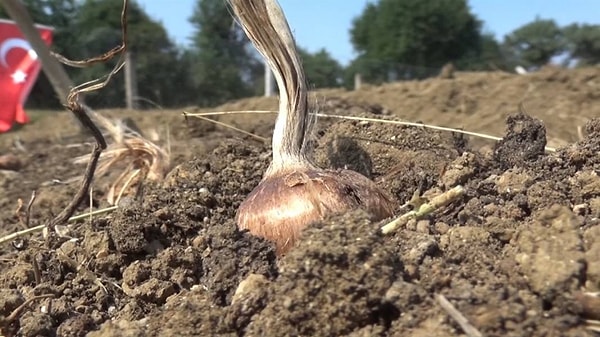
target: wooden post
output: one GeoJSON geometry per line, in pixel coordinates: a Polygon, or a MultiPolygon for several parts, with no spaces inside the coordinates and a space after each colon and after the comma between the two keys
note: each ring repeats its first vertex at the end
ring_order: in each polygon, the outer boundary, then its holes
{"type": "Polygon", "coordinates": [[[126,51],[125,56],[125,63],[124,67],[125,77],[125,87],[126,105],[127,109],[131,109],[132,110],[137,109],[137,101],[138,92],[137,79],[135,67],[135,61],[134,57],[130,51],[126,51]]]}
{"type": "Polygon", "coordinates": [[[274,86],[273,75],[269,67],[265,61],[265,70],[264,74],[265,78],[265,92],[264,97],[269,97],[273,96],[274,92],[274,86]]]}
{"type": "Polygon", "coordinates": [[[360,73],[356,73],[354,76],[354,90],[359,90],[361,88],[362,84],[362,77],[360,73]]]}

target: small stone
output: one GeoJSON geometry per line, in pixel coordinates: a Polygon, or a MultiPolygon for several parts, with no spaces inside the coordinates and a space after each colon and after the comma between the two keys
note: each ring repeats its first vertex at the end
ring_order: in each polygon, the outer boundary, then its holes
{"type": "Polygon", "coordinates": [[[423,261],[425,257],[434,253],[438,250],[438,243],[432,238],[418,244],[410,250],[406,258],[411,262],[416,263],[414,264],[419,264],[423,261]]]}
{"type": "Polygon", "coordinates": [[[441,178],[442,185],[447,189],[451,188],[457,185],[465,183],[474,173],[477,165],[476,156],[472,153],[465,152],[462,156],[456,159],[451,163],[449,164],[441,178]]]}
{"type": "Polygon", "coordinates": [[[416,231],[416,229],[417,221],[414,219],[410,219],[406,224],[406,229],[410,231],[416,231]]]}
{"type": "Polygon", "coordinates": [[[242,280],[236,289],[232,299],[232,304],[240,300],[245,296],[254,292],[256,292],[263,288],[267,286],[269,282],[265,276],[260,274],[250,274],[243,280],[242,280]]]}
{"type": "Polygon", "coordinates": [[[533,181],[530,175],[518,169],[514,170],[508,170],[503,174],[496,179],[496,189],[499,194],[503,194],[514,195],[526,191],[529,186],[533,181]]]}
{"type": "Polygon", "coordinates": [[[430,220],[419,220],[416,224],[416,231],[420,233],[430,234],[430,220]]]}
{"type": "Polygon", "coordinates": [[[449,225],[443,222],[436,222],[434,225],[434,229],[436,233],[440,234],[444,234],[447,233],[450,227],[449,225]]]}

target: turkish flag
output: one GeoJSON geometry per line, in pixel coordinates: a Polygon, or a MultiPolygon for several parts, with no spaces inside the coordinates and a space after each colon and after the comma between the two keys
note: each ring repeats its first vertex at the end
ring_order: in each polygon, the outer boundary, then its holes
{"type": "MultiPolygon", "coordinates": [[[[41,66],[36,53],[28,42],[24,37],[15,22],[7,20],[0,19],[0,132],[5,132],[9,130],[14,122],[23,124],[27,123],[29,119],[24,110],[23,106],[38,76],[41,66]]],[[[52,43],[53,31],[51,27],[36,25],[42,39],[49,45],[52,43]]]]}

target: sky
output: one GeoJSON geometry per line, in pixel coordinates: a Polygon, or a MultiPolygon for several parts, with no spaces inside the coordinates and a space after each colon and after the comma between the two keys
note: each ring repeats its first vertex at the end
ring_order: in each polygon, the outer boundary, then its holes
{"type": "MultiPolygon", "coordinates": [[[[279,0],[294,33],[298,45],[312,52],[325,48],[336,59],[346,66],[355,56],[350,40],[349,32],[353,18],[359,16],[368,2],[373,0],[279,0]]],[[[521,26],[532,21],[537,17],[544,19],[553,19],[560,25],[579,23],[600,24],[600,1],[594,0],[470,0],[469,4],[474,15],[484,22],[484,30],[491,32],[500,40],[508,33],[521,26]]],[[[180,45],[189,45],[189,38],[193,33],[193,28],[188,21],[196,0],[138,0],[139,4],[145,9],[150,16],[162,22],[173,40],[180,45]]]]}

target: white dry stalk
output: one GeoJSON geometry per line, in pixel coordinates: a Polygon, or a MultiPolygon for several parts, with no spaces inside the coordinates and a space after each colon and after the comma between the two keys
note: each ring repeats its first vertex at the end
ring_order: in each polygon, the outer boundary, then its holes
{"type": "MultiPolygon", "coordinates": [[[[363,117],[349,116],[335,115],[319,113],[311,113],[312,117],[329,118],[367,122],[371,122],[407,126],[422,127],[437,130],[457,133],[490,140],[499,141],[504,138],[491,135],[459,129],[453,128],[413,122],[391,120],[376,118],[363,117]]],[[[187,116],[199,118],[209,116],[214,116],[236,114],[243,114],[247,113],[254,114],[272,114],[277,113],[277,111],[267,110],[250,110],[246,111],[224,111],[200,113],[183,113],[187,116]]],[[[556,148],[546,146],[544,151],[551,152],[556,152],[556,148]]]]}
{"type": "Polygon", "coordinates": [[[586,325],[586,329],[599,333],[600,333],[600,320],[585,320],[586,325]]]}
{"type": "MultiPolygon", "coordinates": [[[[2,244],[28,234],[43,231],[48,226],[45,224],[43,224],[20,231],[12,233],[0,238],[0,244],[2,244]]],[[[119,207],[115,206],[110,207],[106,208],[87,213],[82,214],[69,218],[67,222],[71,222],[83,219],[87,217],[91,217],[97,215],[107,213],[115,210],[119,207]]]]}
{"type": "Polygon", "coordinates": [[[239,128],[230,124],[222,122],[208,118],[184,111],[183,114],[187,119],[187,116],[192,116],[205,121],[221,126],[231,129],[254,138],[262,142],[267,142],[267,139],[247,131],[239,128]]]}
{"type": "Polygon", "coordinates": [[[237,1],[229,0],[230,5],[238,18],[244,22],[240,25],[263,57],[272,70],[277,84],[280,89],[279,104],[279,111],[272,138],[273,159],[267,171],[267,175],[298,167],[303,169],[311,165],[307,155],[306,136],[310,133],[314,125],[314,119],[309,114],[308,89],[302,64],[289,26],[280,6],[275,0],[253,1],[237,1]]]}
{"type": "Polygon", "coordinates": [[[473,325],[471,325],[466,317],[452,305],[452,303],[447,300],[446,297],[440,294],[435,294],[434,296],[442,308],[447,312],[450,317],[452,317],[465,333],[469,337],[483,337],[482,333],[477,330],[473,325]]]}
{"type": "Polygon", "coordinates": [[[430,214],[434,211],[443,207],[457,200],[465,194],[465,188],[459,185],[433,198],[428,202],[420,205],[418,209],[410,211],[381,227],[382,234],[389,234],[394,232],[401,226],[407,223],[411,219],[418,219],[430,214]]]}

